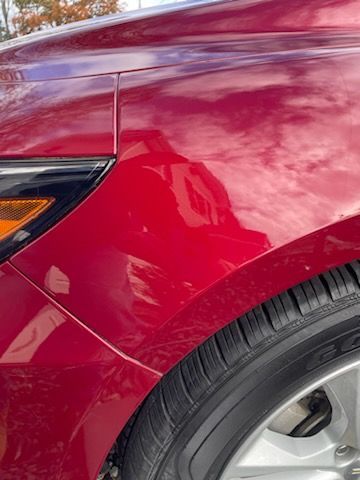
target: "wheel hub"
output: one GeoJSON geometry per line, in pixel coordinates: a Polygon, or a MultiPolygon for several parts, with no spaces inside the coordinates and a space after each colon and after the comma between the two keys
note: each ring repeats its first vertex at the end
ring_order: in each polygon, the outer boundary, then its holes
{"type": "Polygon", "coordinates": [[[226,467],[220,480],[360,480],[360,360],[344,367],[335,369],[328,375],[318,379],[316,383],[300,391],[266,419],[262,423],[239,448],[226,467]]]}

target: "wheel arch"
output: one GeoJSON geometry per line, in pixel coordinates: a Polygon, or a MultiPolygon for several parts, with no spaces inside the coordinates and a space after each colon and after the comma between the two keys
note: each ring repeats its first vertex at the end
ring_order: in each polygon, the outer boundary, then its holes
{"type": "Polygon", "coordinates": [[[269,300],[280,293],[329,270],[360,258],[360,244],[359,240],[360,224],[360,214],[324,227],[307,235],[272,250],[247,262],[194,297],[183,309],[179,311],[160,327],[151,338],[146,339],[137,356],[141,362],[162,373],[166,373],[177,365],[180,361],[208,338],[229,324],[236,318],[244,314],[256,306],[269,300]]]}

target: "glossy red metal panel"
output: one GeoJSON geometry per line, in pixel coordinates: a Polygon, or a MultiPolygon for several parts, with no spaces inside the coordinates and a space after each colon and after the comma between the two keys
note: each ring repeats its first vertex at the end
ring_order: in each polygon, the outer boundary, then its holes
{"type": "Polygon", "coordinates": [[[120,161],[95,193],[65,220],[14,258],[15,264],[82,320],[126,352],[161,370],[165,371],[214,331],[260,301],[316,272],[358,256],[358,229],[360,167],[357,131],[360,127],[358,88],[360,82],[359,55],[350,48],[325,58],[319,50],[293,51],[284,55],[275,53],[267,58],[256,57],[252,64],[233,59],[121,75],[119,133],[120,161]],[[274,263],[274,280],[264,286],[264,274],[274,263]],[[213,289],[220,303],[222,291],[225,304],[217,310],[211,300],[213,289]],[[342,220],[353,217],[350,226],[342,237],[342,220]],[[196,318],[197,305],[202,306],[204,314],[196,318]],[[277,259],[283,252],[288,254],[281,264],[277,259]],[[60,286],[65,278],[68,286],[65,292],[60,286]],[[263,257],[263,263],[250,263],[263,257]]]}
{"type": "Polygon", "coordinates": [[[0,269],[0,321],[1,325],[0,346],[0,476],[2,480],[25,478],[29,480],[69,479],[94,480],[108,450],[128,418],[159,377],[122,356],[94,335],[19,274],[11,265],[5,264],[0,269]]]}
{"type": "Polygon", "coordinates": [[[59,80],[48,82],[39,82],[0,84],[0,157],[11,157],[111,155],[115,150],[114,131],[116,76],[102,76],[102,77],[65,80],[59,80]]]}
{"type": "Polygon", "coordinates": [[[345,46],[357,47],[360,19],[358,0],[248,0],[235,0],[194,6],[169,6],[161,9],[162,15],[154,15],[151,11],[129,13],[124,15],[114,16],[60,29],[44,36],[40,34],[4,45],[0,50],[0,77],[3,81],[39,80],[103,74],[172,65],[180,63],[246,55],[250,56],[260,52],[270,54],[275,50],[285,53],[293,49],[308,49],[313,47],[315,32],[317,45],[326,54],[345,46]],[[338,36],[328,35],[336,29],[338,36]]]}
{"type": "MultiPolygon", "coordinates": [[[[168,370],[207,338],[246,312],[289,288],[335,267],[360,258],[360,216],[358,215],[344,221],[324,228],[305,237],[268,252],[241,267],[203,292],[171,318],[142,344],[136,355],[141,361],[163,372],[168,370]]],[[[268,308],[274,308],[271,304],[268,308]]]]}

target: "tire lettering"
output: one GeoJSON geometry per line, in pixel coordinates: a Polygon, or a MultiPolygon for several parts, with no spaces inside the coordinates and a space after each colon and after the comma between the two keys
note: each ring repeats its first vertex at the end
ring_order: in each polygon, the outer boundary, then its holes
{"type": "Polygon", "coordinates": [[[355,349],[360,347],[360,333],[357,334],[352,336],[344,341],[341,347],[341,349],[343,352],[347,352],[355,349]]]}
{"type": "Polygon", "coordinates": [[[344,353],[360,348],[360,334],[359,329],[355,332],[348,333],[338,338],[334,342],[323,345],[318,351],[312,353],[306,367],[308,371],[320,366],[328,362],[344,353]]]}
{"type": "Polygon", "coordinates": [[[311,360],[308,365],[308,369],[311,370],[331,360],[336,357],[337,353],[337,350],[336,345],[328,345],[320,350],[314,354],[312,359],[311,360]]]}

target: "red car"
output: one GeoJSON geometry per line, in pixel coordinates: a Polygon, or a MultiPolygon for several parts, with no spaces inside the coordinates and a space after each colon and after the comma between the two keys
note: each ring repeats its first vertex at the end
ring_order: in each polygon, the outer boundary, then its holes
{"type": "Polygon", "coordinates": [[[2,44],[0,56],[0,480],[46,480],[344,480],[360,478],[360,268],[360,66],[360,9],[358,0],[235,0],[212,3],[187,4],[100,19],[2,44]]]}

